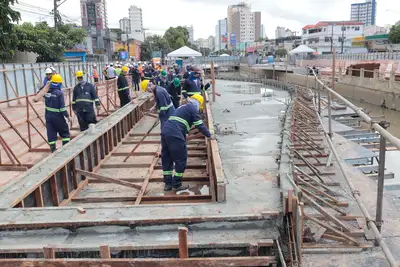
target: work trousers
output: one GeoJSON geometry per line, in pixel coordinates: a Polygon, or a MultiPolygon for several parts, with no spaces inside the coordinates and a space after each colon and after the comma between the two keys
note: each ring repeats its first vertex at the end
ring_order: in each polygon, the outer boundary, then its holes
{"type": "Polygon", "coordinates": [[[171,99],[173,104],[176,110],[180,105],[180,97],[172,97],[172,99],[171,99]]]}
{"type": "Polygon", "coordinates": [[[129,89],[125,89],[127,90],[119,91],[118,92],[119,97],[120,99],[120,107],[122,107],[130,103],[131,99],[129,93],[129,89]]]}
{"type": "Polygon", "coordinates": [[[57,133],[62,139],[62,141],[63,145],[69,142],[70,140],[70,133],[68,125],[64,117],[60,112],[59,114],[55,114],[46,116],[46,126],[48,141],[49,144],[52,152],[54,152],[56,149],[57,133]]]}
{"type": "Polygon", "coordinates": [[[139,79],[134,79],[133,77],[132,82],[133,83],[132,86],[133,87],[135,91],[140,91],[139,83],[139,79]]]}
{"type": "Polygon", "coordinates": [[[96,124],[97,122],[97,121],[94,109],[90,109],[76,112],[81,132],[86,130],[89,128],[89,124],[96,124]]]}
{"type": "Polygon", "coordinates": [[[179,187],[182,183],[182,179],[187,163],[187,151],[186,140],[183,140],[176,137],[161,135],[161,142],[162,148],[161,155],[163,171],[164,181],[165,185],[170,185],[174,187],[179,187]],[[175,168],[175,175],[173,172],[175,168]]]}

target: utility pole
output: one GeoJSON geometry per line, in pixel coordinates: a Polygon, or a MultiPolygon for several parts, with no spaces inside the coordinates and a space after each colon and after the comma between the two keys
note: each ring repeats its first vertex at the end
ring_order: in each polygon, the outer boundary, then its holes
{"type": "Polygon", "coordinates": [[[334,37],[333,33],[334,29],[334,25],[332,22],[331,33],[331,53],[333,53],[333,35],[334,37]]]}
{"type": "Polygon", "coordinates": [[[343,54],[344,44],[344,22],[343,20],[342,31],[342,35],[341,50],[341,54],[343,54]]]}
{"type": "Polygon", "coordinates": [[[54,7],[53,11],[54,15],[54,28],[57,29],[57,14],[58,12],[57,7],[58,9],[57,1],[59,0],[54,0],[54,7]]]}

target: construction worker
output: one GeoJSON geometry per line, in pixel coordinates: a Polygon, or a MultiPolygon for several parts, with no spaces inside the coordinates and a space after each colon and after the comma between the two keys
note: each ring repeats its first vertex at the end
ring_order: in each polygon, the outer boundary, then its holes
{"type": "Polygon", "coordinates": [[[49,81],[50,82],[53,75],[54,73],[55,75],[55,69],[53,68],[46,68],[45,71],[45,78],[43,79],[43,83],[42,88],[41,86],[39,90],[43,89],[46,85],[49,81]]]}
{"type": "Polygon", "coordinates": [[[148,80],[143,80],[140,85],[142,90],[154,94],[155,101],[155,105],[150,109],[150,112],[158,112],[161,125],[161,129],[162,129],[164,124],[174,112],[175,110],[174,106],[172,102],[171,97],[168,93],[165,88],[158,86],[155,85],[148,80]]]}
{"type": "Polygon", "coordinates": [[[186,65],[186,70],[184,74],[183,73],[183,78],[186,79],[188,79],[192,70],[192,66],[190,65],[186,65]]]}
{"type": "Polygon", "coordinates": [[[181,86],[180,79],[178,78],[174,78],[167,88],[167,92],[169,93],[172,98],[172,101],[175,108],[177,108],[179,107],[181,91],[181,86]]]}
{"type": "Polygon", "coordinates": [[[117,83],[118,93],[120,101],[120,107],[122,107],[128,104],[131,100],[130,96],[128,80],[127,80],[126,76],[129,72],[129,68],[127,66],[123,66],[121,69],[121,72],[119,76],[118,75],[117,83]]]}
{"type": "Polygon", "coordinates": [[[160,74],[156,77],[155,82],[157,86],[162,86],[160,87],[166,88],[167,86],[167,72],[164,70],[162,70],[160,74]]]}
{"type": "Polygon", "coordinates": [[[93,79],[96,84],[99,80],[99,74],[97,70],[97,66],[95,63],[93,66],[93,79]]]}
{"type": "Polygon", "coordinates": [[[144,79],[147,80],[152,80],[153,76],[153,71],[150,66],[146,66],[144,70],[144,79]]]}
{"type": "Polygon", "coordinates": [[[137,67],[137,65],[135,65],[130,69],[130,73],[132,77],[132,86],[134,89],[135,90],[139,91],[140,89],[139,90],[140,75],[139,71],[137,67]]]}
{"type": "Polygon", "coordinates": [[[50,87],[48,92],[44,95],[45,101],[45,114],[46,126],[48,141],[52,153],[56,150],[57,133],[62,139],[62,144],[64,145],[70,141],[70,134],[68,124],[66,123],[70,121],[69,115],[65,106],[64,95],[61,89],[63,81],[61,75],[55,73],[52,77],[50,87]]]}
{"type": "Polygon", "coordinates": [[[90,83],[83,80],[83,75],[84,77],[83,71],[76,71],[76,77],[79,83],[74,87],[72,101],[72,108],[77,116],[81,132],[87,130],[89,126],[89,124],[93,124],[97,123],[96,115],[94,109],[93,104],[97,105],[96,106],[97,110],[100,110],[100,102],[97,96],[96,90],[93,84],[90,83]]]}
{"type": "Polygon", "coordinates": [[[190,72],[189,76],[185,81],[183,85],[182,95],[183,95],[186,100],[190,97],[196,94],[200,94],[203,89],[207,90],[210,86],[209,82],[206,86],[203,86],[203,85],[200,78],[201,76],[201,69],[197,67],[193,67],[191,72],[190,72]]]}
{"type": "Polygon", "coordinates": [[[116,78],[116,74],[115,70],[113,66],[113,63],[110,63],[110,65],[107,69],[107,77],[108,79],[112,79],[116,78]]]}
{"type": "Polygon", "coordinates": [[[201,120],[200,111],[204,109],[204,99],[199,93],[190,98],[187,104],[180,106],[164,125],[164,126],[161,130],[161,142],[162,148],[161,155],[165,188],[164,186],[164,191],[171,191],[169,190],[179,191],[184,190],[189,188],[189,186],[182,186],[182,179],[187,163],[187,155],[186,134],[188,134],[193,124],[205,136],[211,139],[211,134],[207,128],[201,120]],[[175,174],[173,174],[174,167],[175,165],[175,174]]]}
{"type": "Polygon", "coordinates": [[[121,74],[122,68],[121,70],[121,65],[117,64],[115,70],[116,75],[118,76],[121,74]]]}

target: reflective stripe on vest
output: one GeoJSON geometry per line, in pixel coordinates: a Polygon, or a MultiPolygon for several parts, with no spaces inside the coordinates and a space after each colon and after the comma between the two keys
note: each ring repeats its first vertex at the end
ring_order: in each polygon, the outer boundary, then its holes
{"type": "Polygon", "coordinates": [[[179,122],[185,125],[188,133],[190,130],[189,123],[185,120],[179,117],[174,116],[170,116],[169,119],[170,120],[178,121],[179,122]]]}
{"type": "Polygon", "coordinates": [[[119,90],[117,91],[123,91],[129,89],[129,86],[126,87],[117,89],[119,90]]]}
{"type": "Polygon", "coordinates": [[[187,92],[188,96],[189,95],[201,94],[201,92],[187,92]]]}
{"type": "Polygon", "coordinates": [[[45,109],[50,112],[54,112],[58,113],[66,111],[68,109],[64,108],[59,109],[48,107],[46,105],[45,109]]]}
{"type": "Polygon", "coordinates": [[[172,101],[169,105],[160,107],[158,110],[159,111],[163,111],[167,110],[173,106],[173,105],[172,101]]]}

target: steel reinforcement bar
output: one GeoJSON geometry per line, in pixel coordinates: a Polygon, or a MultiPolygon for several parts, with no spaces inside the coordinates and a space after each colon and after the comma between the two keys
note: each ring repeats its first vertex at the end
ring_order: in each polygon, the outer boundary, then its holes
{"type": "MultiPolygon", "coordinates": [[[[352,193],[352,194],[366,219],[367,225],[372,231],[375,237],[377,244],[379,244],[389,263],[393,267],[398,266],[392,254],[377,227],[376,223],[362,201],[360,191],[356,189],[350,178],[347,174],[344,168],[343,163],[340,159],[332,142],[330,138],[329,133],[323,126],[322,120],[318,113],[317,114],[325,136],[331,150],[337,162],[342,174],[346,181],[352,193]]],[[[387,131],[380,125],[372,120],[368,115],[363,112],[361,108],[359,108],[342,96],[329,87],[318,78],[314,71],[313,72],[314,78],[329,95],[331,94],[343,102],[346,106],[350,108],[358,114],[365,122],[370,124],[372,128],[378,132],[391,143],[399,149],[400,149],[400,140],[392,135],[387,131]]],[[[314,101],[314,109],[317,110],[317,106],[314,101]]],[[[329,120],[332,118],[329,116],[329,120]]],[[[329,126],[331,124],[329,121],[329,126]]],[[[330,96],[327,98],[330,99],[330,96]]]]}

